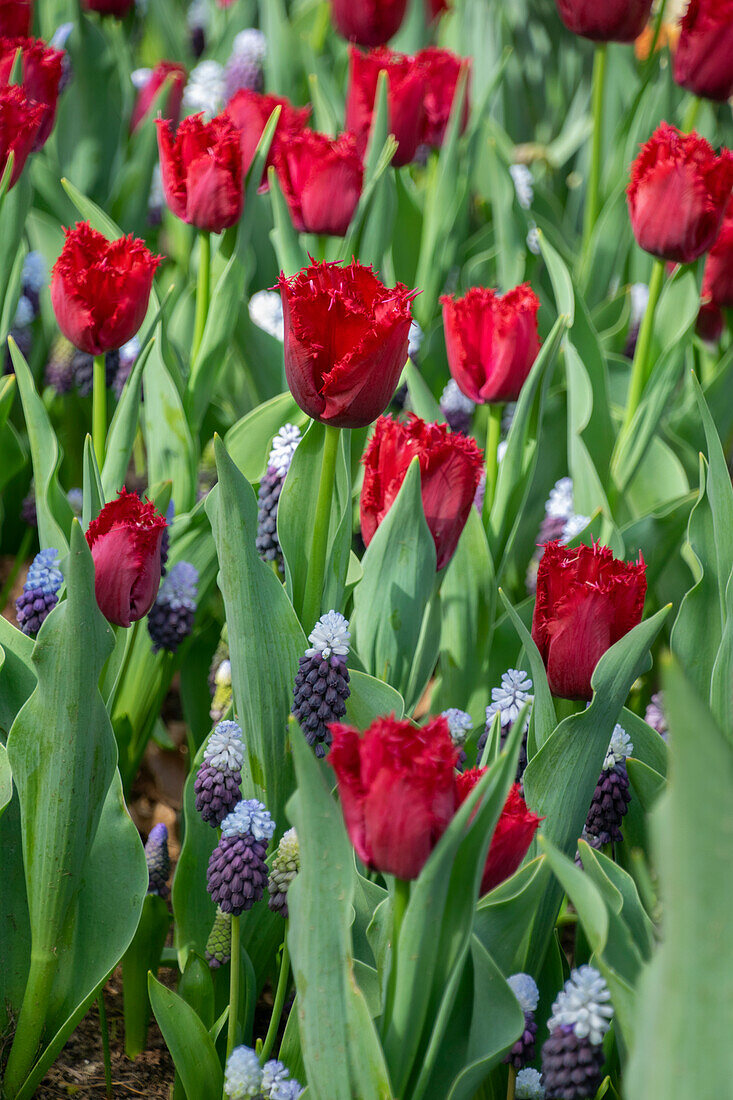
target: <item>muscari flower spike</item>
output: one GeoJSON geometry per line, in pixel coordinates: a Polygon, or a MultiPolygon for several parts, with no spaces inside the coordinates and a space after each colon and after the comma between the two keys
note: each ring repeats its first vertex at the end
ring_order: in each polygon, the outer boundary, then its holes
{"type": "Polygon", "coordinates": [[[463,394],[455,380],[451,378],[444,388],[440,398],[440,408],[451,430],[468,434],[475,406],[474,402],[463,394]]]}
{"type": "Polygon", "coordinates": [[[661,691],[653,694],[645,712],[644,720],[662,737],[666,740],[668,733],[668,726],[664,708],[664,699],[663,692],[661,691]]]}
{"type": "Polygon", "coordinates": [[[267,53],[267,43],[265,35],[259,30],[254,28],[248,28],[235,35],[231,53],[224,68],[225,97],[227,101],[240,89],[246,89],[260,93],[264,91],[264,63],[267,53]]]}
{"type": "Polygon", "coordinates": [[[542,1076],[539,1071],[533,1068],[525,1068],[518,1073],[515,1082],[515,1100],[545,1100],[545,1091],[542,1081],[542,1076]]]}
{"type": "Polygon", "coordinates": [[[217,907],[214,923],[208,938],[205,951],[205,957],[211,969],[216,969],[229,963],[231,955],[231,913],[224,912],[221,908],[217,907]]]}
{"type": "Polygon", "coordinates": [[[596,849],[611,843],[618,843],[622,841],[621,825],[628,808],[631,796],[629,779],[626,766],[626,758],[633,753],[633,744],[623,728],[617,724],[614,730],[600,776],[593,795],[584,830],[584,837],[596,849]]]}
{"type": "Polygon", "coordinates": [[[304,1090],[298,1081],[290,1077],[289,1071],[283,1063],[272,1058],[264,1064],[262,1073],[261,1088],[261,1093],[263,1100],[296,1100],[304,1090]]]}
{"type": "Polygon", "coordinates": [[[455,746],[459,748],[459,754],[456,764],[457,771],[463,772],[467,760],[467,756],[464,747],[467,739],[473,729],[473,721],[468,713],[458,708],[448,708],[440,715],[447,720],[451,738],[455,746]]]}
{"type": "Polygon", "coordinates": [[[223,910],[237,916],[249,909],[262,897],[267,878],[267,868],[265,860],[268,843],[274,833],[275,823],[264,805],[255,799],[240,801],[232,812],[221,823],[221,841],[211,855],[207,871],[207,888],[212,899],[223,910]]]}
{"type": "Polygon", "coordinates": [[[331,743],[329,724],[342,718],[346,711],[346,699],[350,696],[349,675],[346,660],[349,651],[350,635],[347,620],[338,611],[332,610],[321,617],[308,637],[311,645],[300,659],[294,686],[292,712],[297,719],[309,745],[313,746],[316,756],[323,757],[331,743]]]}
{"type": "Polygon", "coordinates": [[[273,439],[266,472],[261,481],[258,493],[258,526],[256,540],[256,548],[261,558],[266,562],[275,561],[280,574],[284,576],[284,564],[277,531],[277,515],[280,496],[293,456],[301,438],[301,432],[295,425],[285,424],[273,439]]]}
{"type": "Polygon", "coordinates": [[[524,1014],[525,1023],[522,1034],[513,1046],[504,1061],[510,1064],[518,1071],[534,1060],[537,1025],[534,1015],[539,1001],[539,991],[534,979],[526,973],[518,973],[507,978],[507,982],[515,996],[524,1014]]]}
{"type": "Polygon", "coordinates": [[[178,562],[168,573],[160,587],[155,602],[147,617],[148,630],[153,643],[153,653],[162,649],[173,654],[191,632],[197,605],[198,572],[193,565],[187,562],[178,562]]]}
{"type": "Polygon", "coordinates": [[[73,386],[74,380],[73,362],[75,354],[75,350],[72,344],[63,336],[59,334],[52,343],[49,358],[45,368],[44,382],[49,386],[60,396],[69,393],[73,386]]]}
{"type": "Polygon", "coordinates": [[[252,323],[282,343],[284,339],[284,321],[282,301],[280,294],[276,292],[267,290],[261,290],[254,293],[249,300],[248,309],[252,323]]]}
{"type": "Polygon", "coordinates": [[[28,571],[21,595],[16,599],[16,615],[18,624],[22,632],[29,636],[34,636],[58,601],[58,593],[63,581],[63,576],[58,567],[58,551],[52,547],[39,552],[34,559],[28,571]]]}
{"type": "Polygon", "coordinates": [[[218,724],[210,736],[194,783],[195,805],[203,820],[215,827],[219,826],[241,800],[241,772],[244,756],[241,727],[234,721],[223,721],[218,724]]]}
{"type": "Polygon", "coordinates": [[[284,832],[272,862],[268,885],[269,900],[268,905],[271,910],[280,913],[283,918],[288,918],[287,893],[290,885],[300,869],[299,843],[296,830],[292,828],[284,832]]]}
{"type": "Polygon", "coordinates": [[[152,827],[145,845],[145,857],[149,875],[148,894],[154,894],[166,898],[170,892],[167,884],[170,873],[170,858],[168,846],[168,831],[165,823],[158,823],[152,827]]]}
{"type": "MultiPolygon", "coordinates": [[[[92,393],[93,385],[93,356],[81,350],[75,350],[72,357],[71,364],[72,377],[80,397],[87,397],[92,393]]],[[[105,353],[105,382],[107,388],[111,387],[119,367],[119,350],[112,350],[105,353]]]]}
{"type": "Polygon", "coordinates": [[[233,1049],[226,1063],[224,1082],[224,1093],[229,1100],[254,1100],[260,1096],[263,1071],[258,1057],[254,1050],[245,1046],[240,1046],[233,1049]]]}
{"type": "MultiPolygon", "coordinates": [[[[533,685],[532,681],[522,670],[510,669],[502,674],[500,686],[492,688],[492,702],[486,709],[486,726],[477,743],[477,761],[480,762],[495,715],[500,713],[501,731],[501,745],[503,746],[512,726],[526,702],[532,703],[534,698],[531,692],[533,685]]],[[[524,728],[518,763],[516,779],[520,781],[527,764],[527,742],[528,716],[524,728]]]]}
{"type": "Polygon", "coordinates": [[[222,66],[217,61],[209,59],[199,62],[191,72],[183,94],[183,107],[187,113],[203,113],[207,121],[216,116],[223,106],[225,92],[224,71],[222,66]]]}
{"type": "Polygon", "coordinates": [[[613,1011],[607,986],[599,972],[591,966],[585,965],[571,972],[571,976],[553,1004],[552,1015],[547,1025],[550,1035],[542,1049],[542,1070],[547,1100],[584,1100],[595,1096],[603,1077],[604,1055],[601,1041],[610,1027],[613,1011]]]}

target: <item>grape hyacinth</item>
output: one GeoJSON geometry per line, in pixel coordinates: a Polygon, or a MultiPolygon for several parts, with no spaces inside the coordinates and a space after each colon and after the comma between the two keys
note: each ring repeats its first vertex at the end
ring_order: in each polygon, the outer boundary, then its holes
{"type": "Polygon", "coordinates": [[[203,820],[215,827],[219,826],[241,800],[241,772],[244,756],[241,727],[234,721],[223,721],[218,724],[210,736],[194,783],[195,807],[203,820]]]}
{"type": "Polygon", "coordinates": [[[21,278],[22,294],[20,301],[24,300],[30,305],[32,313],[31,320],[38,316],[40,309],[40,292],[46,285],[48,281],[48,269],[43,255],[38,250],[32,250],[25,257],[21,278]]]}
{"type": "Polygon", "coordinates": [[[34,527],[38,527],[34,484],[32,480],[30,489],[21,502],[20,513],[21,519],[28,525],[34,527]]]}
{"type": "Polygon", "coordinates": [[[668,735],[668,725],[664,708],[664,696],[662,691],[652,694],[650,702],[646,709],[644,719],[648,725],[652,727],[662,738],[666,740],[668,735]]]}
{"type": "Polygon", "coordinates": [[[261,1087],[263,1071],[258,1057],[254,1050],[245,1046],[240,1046],[233,1049],[226,1063],[224,1082],[224,1092],[228,1100],[255,1100],[261,1096],[261,1087]]]}
{"type": "Polygon", "coordinates": [[[221,908],[217,907],[214,923],[208,938],[205,951],[205,957],[210,969],[217,969],[229,963],[231,955],[231,913],[224,912],[221,908]]]}
{"type": "Polygon", "coordinates": [[[73,363],[76,352],[72,344],[64,336],[58,335],[52,344],[49,358],[45,368],[45,384],[53,388],[58,395],[62,396],[70,392],[74,383],[74,370],[73,363]]]}
{"type": "Polygon", "coordinates": [[[533,1068],[525,1068],[518,1073],[515,1082],[515,1100],[545,1100],[545,1091],[542,1081],[542,1076],[539,1071],[533,1068]]]}
{"type": "Polygon", "coordinates": [[[261,1091],[263,1100],[296,1100],[304,1090],[297,1080],[290,1078],[289,1070],[279,1061],[272,1059],[265,1063],[262,1074],[261,1091]]]}
{"type": "MultiPolygon", "coordinates": [[[[87,397],[92,393],[93,385],[93,357],[84,351],[76,350],[72,358],[72,369],[73,379],[80,397],[87,397]]],[[[119,353],[116,349],[105,354],[105,379],[107,388],[111,387],[119,366],[119,353]]]]}
{"type": "Polygon", "coordinates": [[[549,541],[556,539],[566,545],[581,532],[590,522],[589,517],[576,513],[574,505],[573,484],[571,477],[563,477],[557,481],[551,490],[545,506],[545,517],[542,522],[537,538],[537,550],[531,560],[527,571],[526,584],[528,592],[532,595],[536,590],[537,570],[542,553],[542,547],[549,541]]]}
{"type": "Polygon", "coordinates": [[[245,89],[260,93],[264,91],[264,63],[267,52],[267,45],[265,36],[261,31],[254,28],[248,28],[235,35],[231,54],[224,68],[224,82],[225,98],[227,102],[239,89],[245,89]]]}
{"type": "Polygon", "coordinates": [[[524,1029],[522,1034],[503,1061],[510,1064],[518,1071],[535,1059],[535,1042],[537,1031],[537,1024],[534,1016],[539,1000],[539,991],[534,979],[526,973],[519,973],[508,977],[507,982],[515,996],[524,1014],[524,1029]]]}
{"type": "Polygon", "coordinates": [[[210,23],[210,12],[206,0],[193,0],[189,5],[186,17],[192,51],[197,60],[203,53],[206,46],[206,36],[210,23]]]}
{"type": "Polygon", "coordinates": [[[459,748],[459,755],[456,766],[458,771],[463,771],[467,760],[466,752],[464,747],[468,737],[473,729],[473,721],[468,713],[458,708],[449,708],[441,713],[447,721],[451,738],[455,746],[459,748]]]}
{"type": "Polygon", "coordinates": [[[249,300],[248,309],[252,323],[282,343],[284,339],[284,319],[282,301],[279,293],[266,290],[261,290],[254,293],[249,300]]]}
{"type": "Polygon", "coordinates": [[[279,913],[283,918],[288,919],[287,893],[290,885],[300,869],[299,843],[296,830],[292,828],[284,832],[272,862],[270,875],[267,882],[269,896],[268,905],[271,910],[279,913]]]}
{"type": "Polygon", "coordinates": [[[119,364],[113,382],[113,390],[117,401],[121,398],[124,387],[132,371],[140,352],[140,343],[138,337],[134,336],[119,349],[119,364]]]}
{"type": "Polygon", "coordinates": [[[180,645],[191,633],[196,609],[198,572],[193,565],[187,562],[178,562],[167,575],[161,585],[154,604],[147,617],[148,630],[153,643],[152,649],[155,654],[162,649],[174,654],[180,645]]]}
{"type": "Polygon", "coordinates": [[[301,438],[301,431],[293,424],[285,424],[273,439],[266,472],[261,481],[258,494],[258,526],[256,540],[256,548],[261,558],[267,562],[275,561],[279,572],[284,575],[284,565],[277,530],[277,514],[280,496],[291,461],[301,438]]]}
{"type": "Polygon", "coordinates": [[[221,840],[211,855],[207,871],[207,889],[214,902],[223,910],[237,916],[249,909],[262,897],[268,876],[265,860],[268,843],[275,831],[275,823],[264,805],[255,799],[239,801],[234,810],[221,822],[221,840]]]}
{"type": "Polygon", "coordinates": [[[83,510],[83,490],[77,487],[75,487],[68,490],[67,495],[67,500],[74,514],[77,518],[81,518],[83,510]]]}
{"type": "Polygon", "coordinates": [[[443,389],[440,400],[440,408],[451,430],[468,434],[475,406],[474,402],[463,394],[455,380],[451,378],[443,389]]]}
{"type": "Polygon", "coordinates": [[[165,823],[158,823],[152,827],[145,845],[145,857],[149,875],[148,894],[154,894],[164,898],[168,897],[170,891],[167,884],[171,869],[168,842],[168,831],[165,823]]]}
{"type": "Polygon", "coordinates": [[[34,636],[58,601],[58,592],[63,582],[63,576],[58,567],[58,551],[52,547],[39,552],[34,559],[28,571],[21,595],[16,599],[16,618],[21,631],[28,636],[34,636]]]}
{"type": "Polygon", "coordinates": [[[586,965],[574,970],[553,1005],[552,1014],[547,1026],[550,1034],[542,1049],[542,1072],[547,1100],[592,1100],[601,1084],[605,1059],[602,1044],[613,1014],[608,987],[600,974],[593,966],[586,965]]]}
{"type": "Polygon", "coordinates": [[[416,366],[418,366],[421,348],[424,338],[424,333],[421,327],[417,321],[412,319],[408,335],[408,356],[416,366]]]}
{"type": "Polygon", "coordinates": [[[627,811],[630,800],[630,785],[625,761],[633,752],[633,745],[623,728],[617,724],[614,730],[600,776],[593,795],[585,826],[586,835],[596,838],[598,843],[593,847],[602,847],[611,843],[622,842],[621,823],[627,811]]]}
{"type": "Polygon", "coordinates": [[[203,113],[207,121],[219,113],[223,106],[225,90],[223,67],[216,61],[209,59],[200,62],[191,72],[183,94],[183,106],[186,113],[203,113]]]}
{"type": "MultiPolygon", "coordinates": [[[[479,764],[496,713],[500,713],[501,729],[501,746],[505,743],[507,737],[522,708],[527,702],[531,703],[534,697],[531,693],[532,681],[522,670],[510,669],[502,675],[500,686],[491,689],[492,702],[486,709],[486,726],[477,743],[477,760],[479,764]]],[[[519,783],[527,765],[527,734],[529,722],[528,716],[525,722],[518,763],[516,779],[519,783]]]]}
{"type": "Polygon", "coordinates": [[[347,620],[337,611],[331,610],[319,619],[309,637],[311,645],[300,659],[294,687],[292,712],[297,719],[309,745],[313,746],[317,757],[323,757],[331,743],[329,724],[342,718],[346,711],[346,699],[350,696],[349,676],[346,660],[349,650],[350,634],[347,620]]]}

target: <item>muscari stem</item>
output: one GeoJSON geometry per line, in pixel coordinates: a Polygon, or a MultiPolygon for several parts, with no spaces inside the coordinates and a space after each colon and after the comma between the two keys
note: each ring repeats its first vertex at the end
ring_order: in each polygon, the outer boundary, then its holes
{"type": "Polygon", "coordinates": [[[106,1094],[108,1100],[112,1100],[113,1093],[112,1088],[111,1061],[108,1023],[103,991],[101,989],[98,998],[98,1006],[103,1052],[104,1072],[105,1076],[106,1094]]]}
{"type": "Polygon", "coordinates": [[[200,244],[194,332],[192,348],[191,362],[195,361],[201,344],[209,308],[210,300],[211,239],[208,232],[200,231],[199,236],[200,244]]]}
{"type": "Polygon", "coordinates": [[[393,1011],[397,980],[398,960],[398,945],[401,927],[410,897],[410,881],[394,877],[394,891],[392,897],[392,922],[391,957],[382,1027],[382,1033],[385,1034],[390,1022],[393,1011]]]}
{"type": "Polygon", "coordinates": [[[239,1012],[240,974],[241,969],[240,950],[240,915],[233,915],[231,923],[230,992],[226,1055],[227,1061],[236,1044],[236,1035],[239,1012]]]}
{"type": "Polygon", "coordinates": [[[485,451],[486,473],[486,482],[482,513],[485,526],[488,522],[494,500],[498,474],[498,448],[500,440],[503,409],[502,403],[488,405],[489,415],[485,451]]]}
{"type": "Polygon", "coordinates": [[[517,1072],[513,1066],[509,1066],[509,1070],[507,1092],[507,1100],[515,1100],[515,1089],[517,1072]]]}
{"type": "Polygon", "coordinates": [[[287,939],[287,925],[284,939],[277,988],[273,1008],[266,1036],[259,1055],[260,1061],[263,1065],[268,1060],[278,1033],[289,980],[290,966],[287,939]]]}
{"type": "Polygon", "coordinates": [[[656,259],[654,263],[649,285],[649,298],[640,329],[631,370],[631,377],[623,426],[624,431],[629,427],[638,408],[648,376],[649,366],[648,362],[654,325],[654,317],[664,281],[665,271],[664,261],[656,259]]]}
{"type": "Polygon", "coordinates": [[[584,215],[582,255],[586,261],[591,236],[598,217],[603,131],[603,105],[606,69],[607,47],[606,43],[596,45],[592,81],[592,107],[593,129],[591,160],[584,215]]]}
{"type": "Polygon", "coordinates": [[[306,632],[310,631],[320,615],[325,570],[332,496],[340,434],[340,430],[326,424],[323,454],[310,556],[308,566],[302,612],[302,624],[306,632]]]}
{"type": "Polygon", "coordinates": [[[93,444],[98,467],[101,472],[104,463],[107,427],[105,354],[94,356],[93,365],[93,444]]]}

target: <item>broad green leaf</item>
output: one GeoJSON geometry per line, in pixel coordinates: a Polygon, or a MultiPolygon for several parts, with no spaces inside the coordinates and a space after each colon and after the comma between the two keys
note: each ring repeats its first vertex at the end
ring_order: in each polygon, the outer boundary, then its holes
{"type": "Polygon", "coordinates": [[[188,1097],[220,1097],[223,1085],[223,1074],[214,1043],[202,1021],[192,1007],[176,993],[164,986],[150,973],[148,977],[148,987],[151,1004],[161,1031],[172,1056],[178,1074],[188,1097]]]}
{"type": "Polygon", "coordinates": [[[0,743],[0,816],[11,799],[13,791],[12,772],[5,746],[0,743]]]}
{"type": "Polygon", "coordinates": [[[138,425],[143,371],[153,346],[151,339],[137,357],[132,371],[126,383],[112,419],[107,436],[104,462],[101,475],[105,501],[113,499],[118,490],[123,487],[138,425]]]}
{"type": "Polygon", "coordinates": [[[404,716],[404,701],[398,692],[380,680],[356,670],[350,670],[350,696],[346,702],[346,717],[349,723],[361,730],[366,729],[374,719],[380,716],[394,714],[398,719],[404,716]]]}
{"type": "Polygon", "coordinates": [[[280,270],[290,277],[296,274],[308,261],[307,251],[301,246],[300,238],[292,222],[291,216],[274,168],[271,166],[268,170],[268,183],[273,216],[274,226],[270,233],[273,246],[280,270]]]}
{"type": "Polygon", "coordinates": [[[551,735],[557,724],[557,717],[542,657],[530,633],[515,610],[509,602],[503,590],[499,589],[501,600],[523,646],[530,668],[533,684],[534,698],[528,735],[528,747],[531,758],[535,751],[541,748],[551,735]]]}
{"type": "Polygon", "coordinates": [[[83,463],[83,491],[82,524],[85,532],[92,520],[96,518],[103,507],[105,502],[104,493],[91,436],[87,434],[84,442],[83,463]]]}
{"type": "Polygon", "coordinates": [[[523,970],[531,928],[532,916],[547,886],[549,870],[543,856],[532,860],[519,869],[511,878],[497,887],[479,901],[474,922],[474,932],[505,975],[523,970]]]}
{"type": "Polygon", "coordinates": [[[32,692],[36,684],[36,676],[32,663],[33,641],[14,626],[5,616],[0,615],[0,649],[4,658],[0,663],[0,734],[5,739],[17,714],[32,692]]]}
{"type": "Polygon", "coordinates": [[[664,789],[666,785],[664,777],[648,765],[631,757],[627,762],[627,770],[633,789],[637,796],[645,813],[650,813],[657,799],[664,789]]]}
{"type": "Polygon", "coordinates": [[[187,512],[195,500],[196,482],[194,444],[179,391],[164,356],[164,334],[160,322],[156,330],[156,337],[151,350],[145,375],[145,399],[141,406],[143,431],[148,463],[148,477],[150,485],[170,479],[173,483],[173,498],[177,511],[187,512]]]}

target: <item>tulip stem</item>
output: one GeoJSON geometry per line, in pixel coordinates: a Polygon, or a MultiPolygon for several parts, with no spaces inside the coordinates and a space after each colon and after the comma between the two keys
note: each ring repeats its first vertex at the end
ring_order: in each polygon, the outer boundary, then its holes
{"type": "Polygon", "coordinates": [[[401,927],[410,899],[410,881],[395,877],[392,898],[392,927],[390,967],[387,985],[382,1031],[384,1035],[391,1020],[396,990],[398,963],[398,945],[401,927]]]}
{"type": "Polygon", "coordinates": [[[210,292],[211,248],[211,241],[209,232],[201,231],[199,235],[199,260],[194,331],[192,347],[191,362],[195,362],[201,345],[209,308],[210,292]]]}
{"type": "Polygon", "coordinates": [[[498,449],[500,441],[502,419],[504,406],[500,403],[488,405],[488,421],[485,451],[486,473],[486,480],[482,514],[485,526],[487,526],[494,500],[498,474],[498,449]]]}
{"type": "Polygon", "coordinates": [[[226,1055],[227,1061],[236,1044],[236,1036],[239,1011],[240,975],[241,966],[240,951],[240,916],[232,914],[231,923],[230,976],[230,989],[226,1055]]]}
{"type": "Polygon", "coordinates": [[[106,393],[106,377],[105,354],[94,356],[93,365],[93,445],[98,467],[101,473],[104,462],[107,426],[106,393]]]}
{"type": "Polygon", "coordinates": [[[606,43],[596,45],[592,79],[592,102],[593,134],[590,169],[585,203],[582,254],[583,260],[587,263],[587,255],[593,230],[598,219],[603,130],[603,107],[606,71],[607,47],[606,43]]]}
{"type": "Polygon", "coordinates": [[[332,496],[340,434],[340,429],[325,424],[324,446],[313,533],[302,608],[302,624],[307,634],[313,628],[320,614],[324,579],[325,575],[332,496]]]}
{"type": "Polygon", "coordinates": [[[661,0],[655,19],[653,33],[646,65],[650,66],[653,61],[656,50],[658,45],[663,24],[667,0],[661,0]]]}
{"type": "Polygon", "coordinates": [[[259,1055],[261,1064],[265,1063],[268,1059],[277,1036],[289,980],[290,966],[287,939],[287,925],[284,939],[278,981],[273,1008],[266,1036],[259,1055]]]}
{"type": "Polygon", "coordinates": [[[639,406],[648,375],[648,362],[654,326],[654,319],[665,276],[665,263],[655,259],[649,285],[649,298],[642,321],[633,359],[623,430],[628,429],[639,406]]]}

